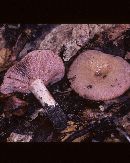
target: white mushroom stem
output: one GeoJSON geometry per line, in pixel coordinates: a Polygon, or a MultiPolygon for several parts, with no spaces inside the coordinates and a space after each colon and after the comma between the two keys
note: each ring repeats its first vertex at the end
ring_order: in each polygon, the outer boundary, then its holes
{"type": "Polygon", "coordinates": [[[55,106],[56,104],[56,102],[46,87],[41,79],[39,79],[35,80],[35,81],[31,83],[30,88],[31,91],[40,102],[44,108],[45,104],[46,104],[50,106],[55,106]]]}
{"type": "Polygon", "coordinates": [[[45,110],[45,112],[48,116],[48,117],[52,122],[55,129],[60,130],[65,129],[67,125],[67,119],[64,113],[58,104],[54,99],[46,87],[41,79],[38,79],[33,82],[32,82],[30,86],[30,90],[34,95],[40,102],[45,110]]]}

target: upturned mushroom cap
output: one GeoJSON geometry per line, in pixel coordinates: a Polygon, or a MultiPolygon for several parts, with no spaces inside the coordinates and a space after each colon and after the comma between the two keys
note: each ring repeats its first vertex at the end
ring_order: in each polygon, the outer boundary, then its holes
{"type": "Polygon", "coordinates": [[[17,63],[9,69],[5,75],[3,83],[1,87],[1,92],[4,94],[13,93],[11,92],[16,92],[29,93],[29,87],[32,82],[37,79],[41,79],[44,83],[45,85],[52,84],[60,80],[64,75],[64,65],[61,58],[57,55],[56,55],[50,50],[36,50],[27,54],[21,61],[17,63]]]}
{"type": "Polygon", "coordinates": [[[96,101],[101,100],[101,101],[115,98],[123,94],[130,86],[130,66],[123,58],[116,56],[111,56],[113,55],[103,53],[99,51],[93,50],[89,50],[85,52],[84,52],[77,57],[71,66],[68,75],[69,81],[70,79],[71,86],[79,95],[87,99],[96,100],[96,101]]]}

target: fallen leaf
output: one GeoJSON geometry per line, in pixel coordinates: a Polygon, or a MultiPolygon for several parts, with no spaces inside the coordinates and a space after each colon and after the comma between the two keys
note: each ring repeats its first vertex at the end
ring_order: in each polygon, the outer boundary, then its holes
{"type": "Polygon", "coordinates": [[[0,72],[6,69],[13,64],[13,61],[15,61],[16,57],[12,52],[12,51],[6,48],[2,48],[1,50],[0,48],[0,72]]]}
{"type": "Polygon", "coordinates": [[[9,138],[7,138],[7,142],[30,142],[32,138],[32,135],[23,135],[12,132],[13,133],[11,133],[9,138]]]}
{"type": "Polygon", "coordinates": [[[75,130],[76,132],[77,125],[72,121],[68,121],[67,128],[61,132],[61,141],[64,142],[75,130]]]}
{"type": "Polygon", "coordinates": [[[25,101],[20,99],[15,96],[12,96],[8,98],[4,106],[4,112],[7,117],[9,117],[13,115],[20,116],[24,115],[27,110],[27,105],[29,104],[25,101]]]}

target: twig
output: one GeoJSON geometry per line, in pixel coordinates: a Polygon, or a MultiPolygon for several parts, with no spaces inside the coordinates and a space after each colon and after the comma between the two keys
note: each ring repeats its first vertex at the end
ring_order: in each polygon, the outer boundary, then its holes
{"type": "Polygon", "coordinates": [[[116,129],[121,135],[125,137],[128,142],[130,142],[130,138],[127,133],[122,130],[121,128],[117,127],[116,129]]]}

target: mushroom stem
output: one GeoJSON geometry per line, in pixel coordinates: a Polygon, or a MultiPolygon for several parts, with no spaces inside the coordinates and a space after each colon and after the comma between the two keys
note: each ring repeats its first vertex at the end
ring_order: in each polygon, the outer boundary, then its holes
{"type": "Polygon", "coordinates": [[[31,83],[30,88],[30,90],[40,102],[45,110],[45,112],[49,118],[52,122],[55,129],[60,130],[65,129],[67,125],[67,119],[65,115],[59,105],[54,99],[46,87],[41,79],[36,79],[35,81],[31,83]]]}

